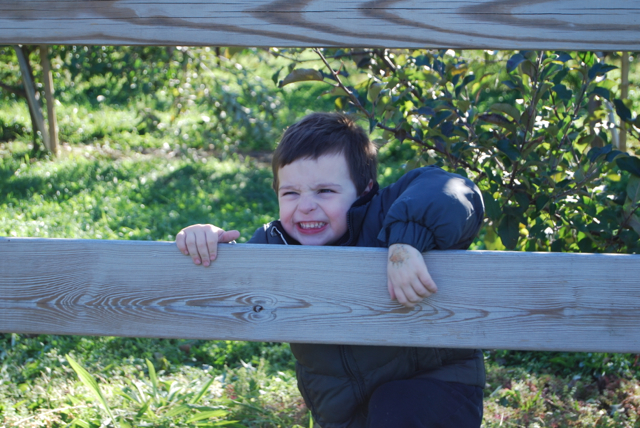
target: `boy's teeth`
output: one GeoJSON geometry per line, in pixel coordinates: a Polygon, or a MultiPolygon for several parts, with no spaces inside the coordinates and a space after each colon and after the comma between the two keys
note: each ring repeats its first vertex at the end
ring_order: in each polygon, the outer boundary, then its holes
{"type": "Polygon", "coordinates": [[[306,229],[311,229],[323,227],[326,224],[323,222],[309,222],[305,223],[299,223],[301,228],[306,229]]]}

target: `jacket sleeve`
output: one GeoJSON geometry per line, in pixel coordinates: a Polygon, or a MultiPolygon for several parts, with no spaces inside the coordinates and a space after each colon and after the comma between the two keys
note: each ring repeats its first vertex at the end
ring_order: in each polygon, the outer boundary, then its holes
{"type": "Polygon", "coordinates": [[[258,228],[257,228],[252,237],[248,242],[247,240],[247,244],[264,244],[268,243],[267,236],[267,230],[268,224],[266,224],[262,226],[258,228]]]}
{"type": "Polygon", "coordinates": [[[447,172],[437,167],[426,167],[410,171],[393,185],[382,190],[379,195],[381,204],[382,224],[378,237],[387,246],[398,243],[404,243],[412,246],[422,252],[434,249],[467,249],[483,224],[484,208],[481,193],[477,186],[470,180],[459,175],[447,172]]]}

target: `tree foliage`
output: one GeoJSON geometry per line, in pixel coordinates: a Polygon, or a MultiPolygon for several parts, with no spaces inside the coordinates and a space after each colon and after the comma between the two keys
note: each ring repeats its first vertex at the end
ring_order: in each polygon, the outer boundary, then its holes
{"type": "MultiPolygon", "coordinates": [[[[435,164],[471,177],[482,190],[488,219],[483,234],[484,248],[538,251],[637,252],[639,248],[640,159],[614,149],[611,135],[616,126],[616,114],[637,138],[640,121],[623,101],[615,97],[613,90],[617,84],[606,76],[615,67],[606,63],[605,57],[589,52],[576,53],[521,51],[502,57],[496,52],[481,53],[445,51],[393,51],[379,50],[315,50],[321,62],[324,81],[333,86],[326,94],[335,97],[336,109],[349,111],[367,120],[374,135],[410,146],[406,169],[435,164]]],[[[294,59],[290,72],[280,84],[315,79],[319,71],[298,67],[294,59]]]]}
{"type": "MultiPolygon", "coordinates": [[[[280,130],[277,125],[283,120],[277,115],[281,100],[274,97],[275,89],[255,72],[242,66],[233,55],[246,51],[258,61],[268,53],[255,50],[175,47],[121,46],[51,46],[50,51],[56,95],[63,105],[82,105],[91,110],[99,110],[103,106],[126,106],[137,113],[136,121],[129,128],[137,135],[152,134],[157,138],[169,134],[173,139],[201,149],[204,141],[226,152],[270,149],[280,130]]],[[[13,47],[0,47],[0,102],[25,96],[19,69],[13,47]]],[[[4,123],[0,117],[0,141],[13,139],[29,132],[28,124],[4,123]]],[[[37,82],[42,82],[39,51],[35,46],[25,46],[37,82]]],[[[67,129],[61,121],[61,139],[71,142],[79,142],[73,135],[77,129],[67,129]]],[[[36,90],[44,100],[44,88],[39,83],[36,90]]],[[[85,145],[94,136],[83,135],[85,145]]]]}
{"type": "MultiPolygon", "coordinates": [[[[383,144],[387,162],[404,163],[406,170],[432,163],[471,177],[482,190],[488,215],[480,248],[596,252],[638,252],[640,227],[640,159],[615,149],[615,135],[622,122],[636,140],[640,135],[640,118],[634,114],[628,101],[616,98],[618,84],[608,76],[615,67],[607,63],[607,57],[589,52],[496,52],[360,49],[271,50],[272,57],[256,49],[243,52],[260,58],[261,66],[273,69],[272,81],[289,90],[296,83],[299,94],[316,85],[327,85],[324,99],[307,108],[323,110],[331,99],[336,109],[359,115],[383,144]]],[[[214,48],[73,46],[52,47],[57,92],[64,103],[130,105],[138,112],[130,136],[145,148],[145,138],[178,140],[197,148],[213,147],[220,153],[271,149],[282,127],[296,118],[281,113],[286,103],[270,83],[235,60],[239,50],[214,48]]],[[[9,47],[0,49],[0,71],[4,93],[16,98],[23,92],[9,47]]],[[[61,121],[61,134],[68,140],[104,137],[109,129],[80,134],[74,121],[61,121]]],[[[4,121],[2,139],[12,139],[26,131],[22,123],[4,121]]],[[[37,51],[31,50],[35,73],[39,73],[37,51]]]]}

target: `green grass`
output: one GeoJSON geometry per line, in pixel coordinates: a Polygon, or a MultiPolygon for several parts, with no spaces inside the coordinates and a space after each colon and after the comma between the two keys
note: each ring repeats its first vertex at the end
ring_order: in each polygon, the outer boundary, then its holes
{"type": "Polygon", "coordinates": [[[287,345],[247,343],[242,342],[129,339],[108,337],[22,336],[7,334],[0,336],[0,357],[2,364],[0,375],[0,422],[12,426],[81,426],[98,427],[116,418],[115,426],[154,426],[158,427],[181,426],[218,426],[226,421],[230,426],[285,427],[308,424],[308,413],[297,393],[291,355],[287,345]]]}
{"type": "Polygon", "coordinates": [[[57,162],[31,162],[24,144],[0,144],[0,150],[12,156],[0,158],[0,210],[3,214],[0,223],[0,235],[69,238],[171,240],[181,228],[194,223],[213,223],[225,228],[238,228],[242,233],[241,241],[248,239],[257,227],[277,215],[277,201],[272,190],[270,173],[249,158],[244,161],[219,161],[209,154],[188,149],[176,156],[161,150],[153,155],[111,156],[103,150],[94,148],[65,152],[57,162]]]}

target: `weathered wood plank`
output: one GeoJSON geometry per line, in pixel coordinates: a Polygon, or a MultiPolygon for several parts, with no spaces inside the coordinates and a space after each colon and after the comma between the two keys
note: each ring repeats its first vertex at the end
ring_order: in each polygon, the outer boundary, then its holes
{"type": "Polygon", "coordinates": [[[388,299],[386,285],[386,253],[385,249],[235,245],[221,245],[218,259],[211,268],[193,266],[190,258],[180,254],[172,242],[110,241],[0,238],[0,331],[4,332],[301,342],[431,346],[580,351],[640,352],[640,255],[625,255],[450,251],[426,253],[426,261],[440,291],[411,311],[388,299]]]}
{"type": "Polygon", "coordinates": [[[238,0],[218,1],[134,0],[73,0],[0,0],[0,44],[210,45],[218,46],[349,46],[435,48],[613,50],[640,51],[640,6],[633,0],[470,0],[238,0]]]}

